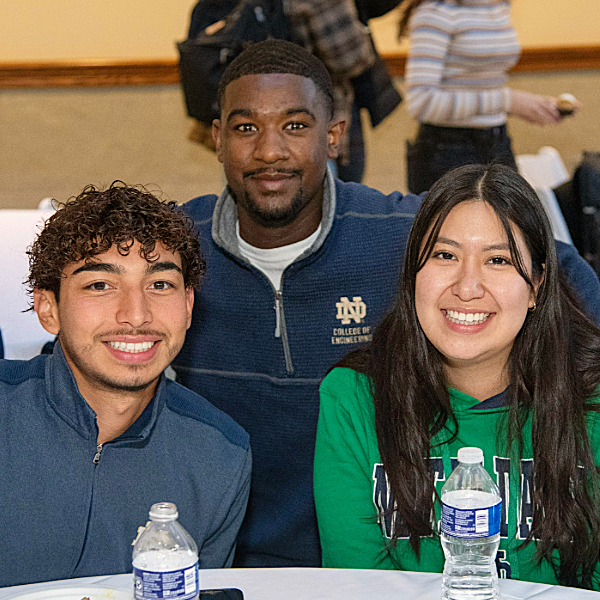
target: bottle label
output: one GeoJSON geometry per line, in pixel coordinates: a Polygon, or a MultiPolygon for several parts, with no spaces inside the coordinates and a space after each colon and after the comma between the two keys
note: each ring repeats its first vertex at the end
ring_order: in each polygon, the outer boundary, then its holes
{"type": "Polygon", "coordinates": [[[188,568],[162,572],[151,571],[133,568],[135,596],[136,600],[172,599],[185,600],[191,600],[197,596],[199,592],[198,562],[188,568]]]}
{"type": "Polygon", "coordinates": [[[501,510],[502,502],[500,499],[495,505],[480,509],[456,508],[442,502],[441,532],[447,535],[460,538],[480,538],[489,537],[498,534],[500,530],[501,510]]]}

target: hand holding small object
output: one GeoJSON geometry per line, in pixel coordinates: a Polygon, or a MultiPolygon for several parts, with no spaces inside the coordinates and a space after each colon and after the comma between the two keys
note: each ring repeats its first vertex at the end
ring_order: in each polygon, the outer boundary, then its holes
{"type": "Polygon", "coordinates": [[[557,105],[557,99],[550,96],[545,96],[521,90],[511,89],[511,99],[509,111],[510,115],[520,118],[530,123],[541,125],[547,125],[560,122],[561,117],[557,105]]]}

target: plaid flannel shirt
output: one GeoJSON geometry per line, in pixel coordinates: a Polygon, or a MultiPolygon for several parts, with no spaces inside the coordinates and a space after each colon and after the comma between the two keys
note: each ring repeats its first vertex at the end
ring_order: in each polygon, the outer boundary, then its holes
{"type": "Polygon", "coordinates": [[[350,80],[372,67],[375,61],[375,55],[368,27],[360,22],[355,5],[353,0],[284,0],[284,10],[290,22],[294,41],[304,47],[322,61],[328,69],[333,79],[336,116],[346,119],[346,132],[341,141],[339,153],[342,163],[347,163],[348,155],[348,133],[350,128],[351,108],[353,97],[353,90],[350,80]]]}

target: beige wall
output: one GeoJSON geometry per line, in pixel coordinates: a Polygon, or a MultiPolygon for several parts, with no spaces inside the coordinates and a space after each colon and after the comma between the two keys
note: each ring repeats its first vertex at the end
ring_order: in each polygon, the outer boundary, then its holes
{"type": "MultiPolygon", "coordinates": [[[[0,62],[57,61],[85,59],[173,59],[177,57],[174,43],[185,37],[194,0],[83,0],[5,0],[0,2],[0,21],[2,25],[0,49],[0,62]]],[[[600,45],[600,0],[513,0],[514,21],[524,47],[600,45]]],[[[400,48],[395,41],[397,14],[391,13],[372,23],[380,52],[392,52],[400,48]]]]}
{"type": "Polygon", "coordinates": [[[190,14],[195,1],[189,0],[0,0],[0,20],[1,26],[0,62],[39,61],[60,61],[74,59],[176,59],[175,42],[186,37],[190,14]]]}

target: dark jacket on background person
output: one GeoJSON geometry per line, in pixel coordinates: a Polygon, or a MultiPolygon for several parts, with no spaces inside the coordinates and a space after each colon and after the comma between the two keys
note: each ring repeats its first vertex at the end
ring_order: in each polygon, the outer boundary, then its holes
{"type": "MultiPolygon", "coordinates": [[[[377,127],[401,103],[402,98],[395,87],[385,62],[379,54],[372,39],[373,50],[375,54],[375,61],[372,67],[351,80],[354,91],[355,101],[360,108],[365,108],[368,112],[372,128],[377,127]]],[[[380,17],[393,9],[400,4],[402,0],[354,0],[359,20],[367,27],[370,19],[380,17]]]]}
{"type": "Polygon", "coordinates": [[[81,395],[58,342],[52,355],[39,356],[29,361],[0,361],[0,540],[0,587],[57,579],[131,572],[132,543],[140,526],[145,526],[152,503],[167,501],[176,503],[181,523],[198,544],[201,569],[231,566],[236,535],[243,518],[249,490],[251,463],[248,435],[234,421],[199,396],[163,376],[153,398],[135,423],[121,436],[98,447],[96,416],[81,395]]]}
{"type": "MultiPolygon", "coordinates": [[[[192,322],[183,349],[173,363],[179,381],[194,390],[201,390],[205,397],[240,423],[250,434],[253,456],[252,486],[247,513],[238,541],[234,566],[321,566],[321,557],[313,496],[313,460],[319,404],[319,384],[329,368],[357,345],[371,340],[373,330],[393,300],[409,231],[422,198],[396,192],[387,196],[364,185],[335,181],[329,173],[325,185],[321,231],[313,245],[283,272],[280,294],[276,293],[268,278],[240,256],[236,234],[237,208],[230,194],[202,196],[183,205],[184,211],[195,219],[207,265],[206,278],[196,297],[192,322]]],[[[568,273],[596,320],[600,322],[600,285],[594,273],[572,246],[558,245],[562,263],[568,263],[568,273]]]]}
{"type": "Polygon", "coordinates": [[[336,115],[346,121],[346,130],[340,142],[338,164],[348,164],[350,157],[350,141],[349,134],[352,128],[352,106],[354,98],[354,87],[351,80],[366,72],[375,64],[376,52],[367,26],[360,21],[355,7],[351,1],[345,0],[283,0],[284,11],[289,21],[293,40],[319,59],[327,68],[332,78],[336,115]]]}

